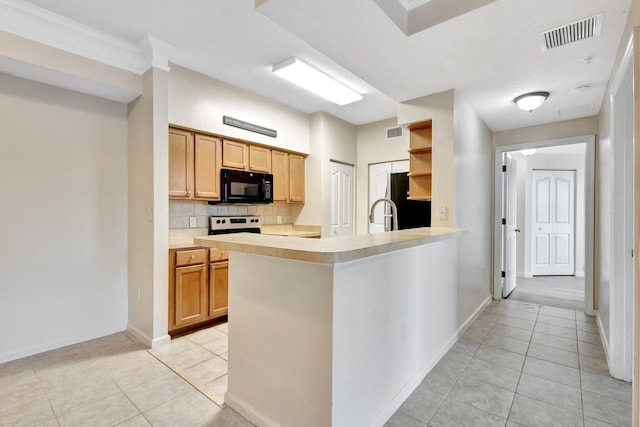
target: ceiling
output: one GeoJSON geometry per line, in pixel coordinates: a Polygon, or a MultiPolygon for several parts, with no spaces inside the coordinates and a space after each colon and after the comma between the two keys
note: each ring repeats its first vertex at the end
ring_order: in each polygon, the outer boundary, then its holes
{"type": "MultiPolygon", "coordinates": [[[[490,128],[497,131],[596,115],[599,111],[632,0],[498,0],[494,1],[460,0],[456,3],[468,3],[468,12],[448,13],[442,22],[407,36],[380,6],[381,0],[333,0],[311,1],[275,0],[108,0],[29,0],[30,3],[135,44],[148,34],[168,43],[171,62],[200,72],[308,113],[324,111],[357,125],[397,116],[397,103],[454,88],[467,100],[490,128]],[[340,107],[292,85],[271,73],[271,66],[295,55],[364,94],[362,101],[340,107]],[[604,13],[602,35],[543,52],[540,33],[600,13],[604,13]],[[531,113],[518,110],[511,100],[523,92],[547,90],[552,94],[543,106],[531,113]],[[571,88],[588,84],[591,89],[572,94],[571,88]]],[[[443,1],[395,0],[407,13],[438,4],[443,14],[443,1]]]]}

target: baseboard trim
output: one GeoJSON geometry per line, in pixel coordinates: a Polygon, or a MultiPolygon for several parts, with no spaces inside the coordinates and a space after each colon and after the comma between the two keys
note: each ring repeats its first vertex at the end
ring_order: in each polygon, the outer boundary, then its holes
{"type": "Polygon", "coordinates": [[[585,272],[583,271],[576,271],[574,275],[576,276],[574,277],[585,277],[585,272]]]}
{"type": "Polygon", "coordinates": [[[137,328],[129,324],[125,332],[128,335],[133,339],[150,348],[152,347],[152,342],[153,342],[152,338],[141,331],[137,328]]]}
{"type": "Polygon", "coordinates": [[[605,331],[604,329],[599,311],[596,311],[596,323],[598,328],[601,341],[604,349],[608,367],[610,373],[611,371],[611,365],[609,353],[609,344],[608,346],[609,341],[605,338],[609,335],[605,335],[605,331]]]}
{"type": "Polygon", "coordinates": [[[394,398],[386,405],[370,425],[371,426],[384,426],[388,420],[398,409],[402,404],[415,390],[433,368],[458,340],[483,311],[492,302],[492,296],[488,296],[460,327],[434,357],[426,363],[424,367],[417,372],[398,392],[394,398]]]}
{"type": "Polygon", "coordinates": [[[225,404],[233,409],[248,420],[255,425],[269,427],[282,427],[282,426],[270,418],[260,412],[247,402],[235,396],[228,391],[225,395],[225,404]]]}

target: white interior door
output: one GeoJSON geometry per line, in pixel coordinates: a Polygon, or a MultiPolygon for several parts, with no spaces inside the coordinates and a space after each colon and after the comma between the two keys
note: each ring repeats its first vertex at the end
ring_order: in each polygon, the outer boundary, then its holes
{"type": "Polygon", "coordinates": [[[516,287],[516,264],[517,260],[516,231],[517,227],[516,223],[517,215],[517,161],[507,154],[506,157],[505,189],[504,195],[505,199],[504,205],[505,209],[503,218],[505,218],[504,235],[504,262],[503,262],[505,277],[503,288],[503,297],[507,297],[516,287]]]}
{"type": "Polygon", "coordinates": [[[354,195],[353,191],[354,185],[354,166],[331,161],[331,236],[340,236],[353,235],[354,230],[353,221],[353,217],[354,195]]]}
{"type": "Polygon", "coordinates": [[[575,170],[532,170],[532,177],[532,241],[532,275],[573,275],[575,271],[575,218],[575,170]]]}

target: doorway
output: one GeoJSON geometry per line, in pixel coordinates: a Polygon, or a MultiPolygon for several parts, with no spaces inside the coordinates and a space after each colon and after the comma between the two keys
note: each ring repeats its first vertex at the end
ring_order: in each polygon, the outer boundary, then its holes
{"type": "Polygon", "coordinates": [[[593,224],[594,136],[585,136],[502,147],[496,147],[496,172],[495,189],[497,195],[495,199],[496,225],[494,235],[494,268],[494,300],[503,298],[515,276],[516,287],[509,298],[521,300],[529,298],[529,302],[580,310],[593,316],[593,224]],[[516,207],[507,207],[508,174],[516,183],[516,207]],[[503,173],[503,164],[506,165],[507,153],[517,164],[512,173],[503,173]],[[515,252],[517,253],[517,261],[506,262],[515,252]],[[515,244],[507,238],[510,234],[517,235],[515,244]],[[514,211],[515,220],[510,220],[507,211],[514,211]],[[555,275],[569,275],[564,278],[555,275]]]}

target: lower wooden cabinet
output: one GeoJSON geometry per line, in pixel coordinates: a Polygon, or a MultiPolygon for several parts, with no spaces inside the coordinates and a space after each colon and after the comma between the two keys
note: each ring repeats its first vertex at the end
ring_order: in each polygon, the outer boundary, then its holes
{"type": "Polygon", "coordinates": [[[207,297],[206,278],[206,268],[204,264],[200,264],[192,266],[178,267],[175,270],[175,326],[180,327],[189,325],[203,321],[208,317],[206,295],[207,297]]]}
{"type": "Polygon", "coordinates": [[[228,311],[228,264],[226,252],[215,249],[197,248],[173,249],[169,251],[169,332],[193,326],[226,315],[228,311]]]}
{"type": "Polygon", "coordinates": [[[228,313],[228,262],[216,262],[210,263],[209,272],[209,289],[208,315],[210,318],[214,318],[222,316],[228,313]]]}

